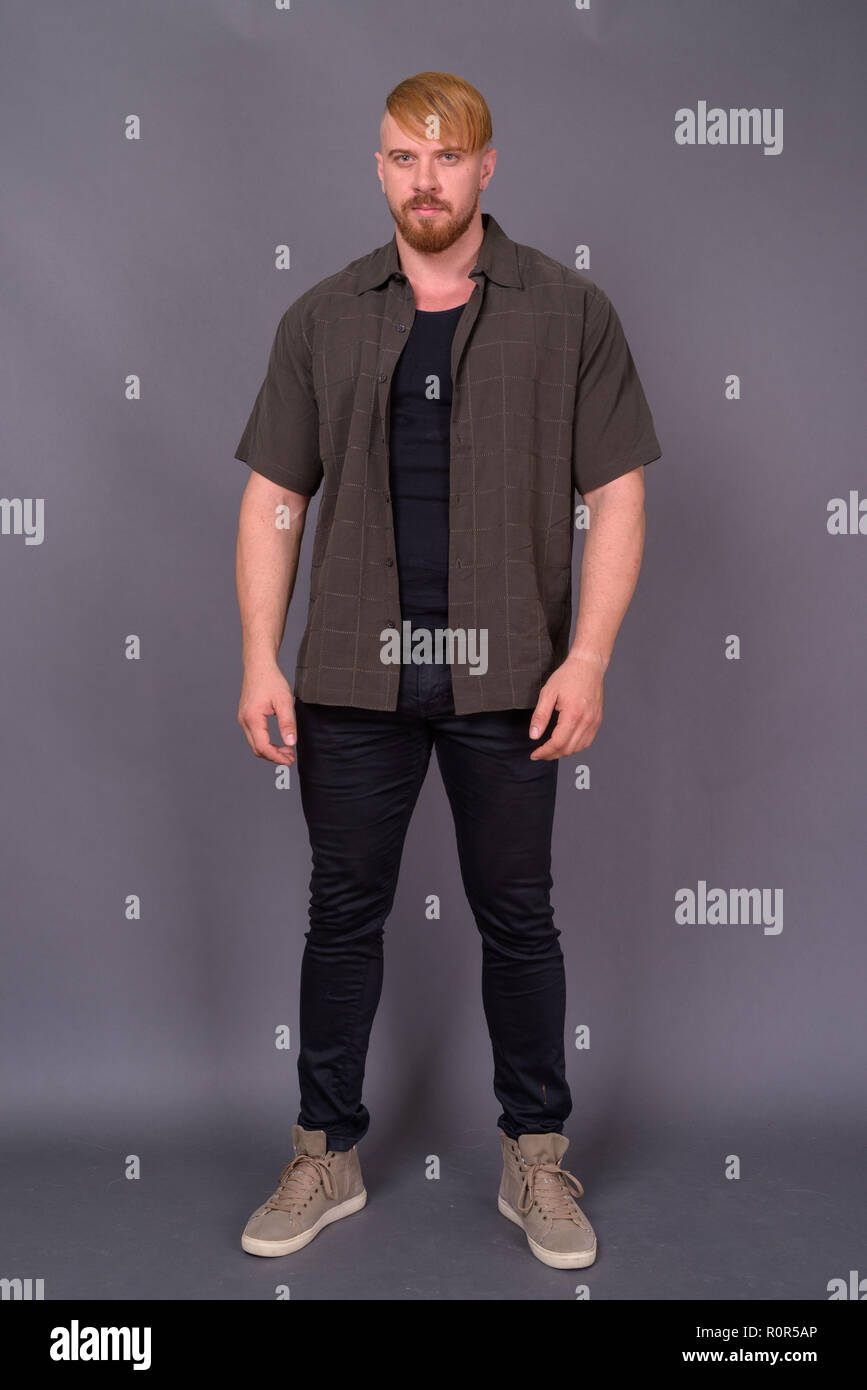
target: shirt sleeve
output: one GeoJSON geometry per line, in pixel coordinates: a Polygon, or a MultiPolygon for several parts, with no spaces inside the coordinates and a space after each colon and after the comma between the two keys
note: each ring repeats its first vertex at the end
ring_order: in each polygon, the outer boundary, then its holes
{"type": "Polygon", "coordinates": [[[578,380],[573,439],[573,478],[577,491],[582,495],[640,466],[660,458],[662,452],[655,431],[653,419],[618,315],[607,295],[597,286],[586,307],[578,380]]]}
{"type": "Polygon", "coordinates": [[[314,496],[324,476],[319,450],[319,424],[310,361],[299,305],[297,300],[282,316],[276,330],[267,365],[266,373],[234,456],[270,480],[302,495],[314,496]]]}

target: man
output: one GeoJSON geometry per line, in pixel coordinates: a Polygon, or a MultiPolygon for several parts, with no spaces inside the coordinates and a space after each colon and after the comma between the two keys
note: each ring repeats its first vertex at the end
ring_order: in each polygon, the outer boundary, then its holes
{"type": "Polygon", "coordinates": [[[471,84],[446,73],[421,73],[393,89],[381,122],[378,173],[396,229],[392,240],[301,294],[279,320],[266,375],[235,456],[253,469],[242,501],[236,562],[245,667],[238,719],[256,756],[297,769],[314,864],[300,986],[300,1109],[293,1133],[295,1151],[271,1197],[252,1214],[241,1239],[245,1251],[276,1256],[301,1249],[327,1224],[360,1209],[366,1201],[357,1148],[370,1123],[361,1095],[369,1035],[381,991],[383,926],[392,906],[404,837],[434,748],[454,819],[463,884],[482,939],[483,1001],[492,1046],[503,1167],[498,1209],[525,1232],[532,1253],[550,1267],[581,1268],[596,1259],[596,1234],[575,1199],[584,1188],[562,1164],[571,1098],[565,1075],[565,970],[549,897],[557,760],[590,746],[602,721],[604,675],[639,572],[644,540],[643,466],[661,456],[652,418],[618,316],[604,292],[591,279],[512,239],[478,205],[496,164],[489,108],[471,84]],[[309,500],[322,485],[311,563],[310,606],[291,691],[277,661],[309,500]],[[576,490],[589,511],[576,630],[570,645],[573,511],[576,490]],[[271,744],[267,720],[274,715],[283,742],[271,744]]]}

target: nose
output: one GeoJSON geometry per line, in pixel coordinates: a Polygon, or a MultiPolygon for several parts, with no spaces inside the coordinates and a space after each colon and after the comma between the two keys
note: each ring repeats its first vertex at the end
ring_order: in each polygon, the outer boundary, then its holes
{"type": "Polygon", "coordinates": [[[425,170],[420,163],[418,167],[417,176],[414,185],[419,192],[431,192],[438,186],[438,182],[435,169],[425,170]]]}

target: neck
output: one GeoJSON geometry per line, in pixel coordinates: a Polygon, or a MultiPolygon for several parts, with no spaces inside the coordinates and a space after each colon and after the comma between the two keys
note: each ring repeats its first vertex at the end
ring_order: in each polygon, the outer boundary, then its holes
{"type": "Polygon", "coordinates": [[[464,288],[470,272],[475,266],[484,236],[481,211],[477,210],[473,219],[463,234],[447,249],[437,252],[420,251],[408,245],[397,226],[395,233],[400,266],[413,286],[419,286],[430,292],[438,293],[459,287],[464,288]]]}

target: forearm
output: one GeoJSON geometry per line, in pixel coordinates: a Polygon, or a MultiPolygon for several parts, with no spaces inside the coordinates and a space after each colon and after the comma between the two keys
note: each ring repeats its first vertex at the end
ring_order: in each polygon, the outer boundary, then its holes
{"type": "Polygon", "coordinates": [[[603,674],[608,668],[617,634],[636,588],[644,548],[645,524],[643,480],[626,483],[608,493],[601,488],[596,502],[589,503],[590,518],[581,564],[579,604],[574,638],[567,659],[597,662],[603,674]]]}
{"type": "Polygon", "coordinates": [[[294,589],[305,522],[307,499],[280,490],[256,477],[245,491],[240,508],[236,557],[236,582],[242,629],[242,658],[245,669],[277,662],[290,600],[294,589]],[[283,523],[278,525],[278,506],[283,523]]]}

